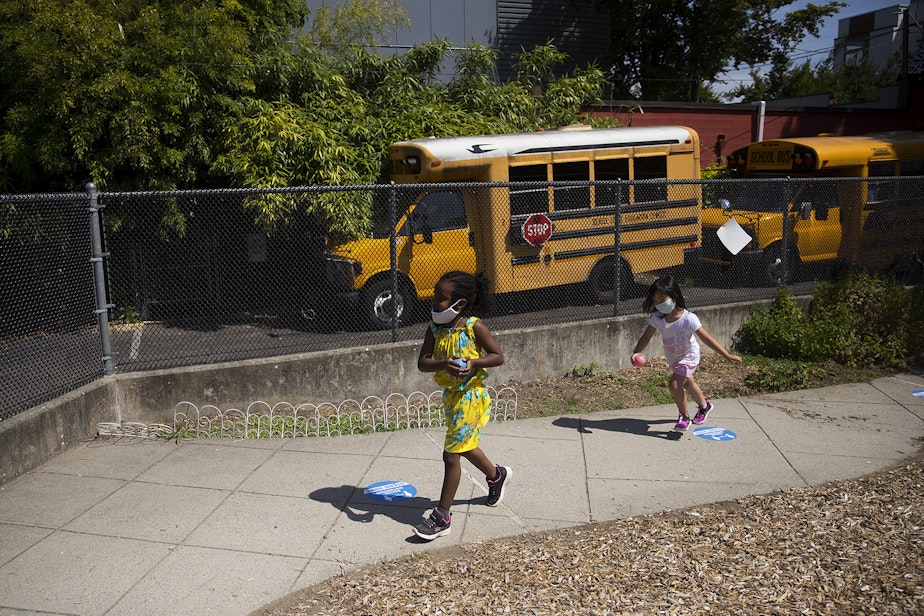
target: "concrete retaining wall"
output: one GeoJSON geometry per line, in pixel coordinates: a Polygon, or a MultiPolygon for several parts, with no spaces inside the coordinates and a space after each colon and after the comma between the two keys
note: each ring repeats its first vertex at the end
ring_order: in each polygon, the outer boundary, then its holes
{"type": "Polygon", "coordinates": [[[19,414],[0,423],[0,485],[11,479],[32,469],[60,453],[96,434],[96,425],[101,422],[110,421],[117,415],[119,407],[117,397],[118,379],[110,378],[89,384],[45,404],[19,414]]]}
{"type": "MultiPolygon", "coordinates": [[[[113,375],[0,423],[0,485],[34,468],[63,451],[96,434],[96,425],[101,422],[171,423],[176,404],[186,401],[201,407],[209,403],[221,409],[244,409],[253,401],[319,404],[393,393],[430,392],[438,390],[430,374],[419,373],[415,366],[421,341],[416,341],[177,369],[113,375]]],[[[630,355],[648,320],[642,314],[494,333],[507,359],[503,366],[493,369],[488,383],[497,386],[513,380],[524,382],[566,375],[573,367],[595,364],[602,371],[620,369],[629,366],[630,355]]],[[[768,301],[695,309],[708,332],[726,348],[752,309],[766,306],[768,301]]],[[[657,335],[645,352],[654,358],[662,354],[660,341],[657,335]]]]}

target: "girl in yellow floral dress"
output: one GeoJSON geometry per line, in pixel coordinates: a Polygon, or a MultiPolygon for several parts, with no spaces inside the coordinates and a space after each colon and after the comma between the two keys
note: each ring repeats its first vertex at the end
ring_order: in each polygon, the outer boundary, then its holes
{"type": "Polygon", "coordinates": [[[450,533],[451,509],[461,478],[461,457],[466,458],[485,475],[488,486],[487,506],[497,506],[503,498],[507,482],[512,475],[511,468],[494,465],[479,447],[481,433],[490,416],[492,401],[483,383],[488,374],[486,368],[499,366],[505,361],[501,349],[482,320],[474,315],[489,310],[493,299],[488,289],[489,282],[483,275],[474,276],[466,272],[454,271],[443,275],[435,285],[432,303],[432,320],[426,332],[418,360],[418,369],[424,372],[433,372],[436,383],[444,388],[443,398],[447,427],[443,456],[444,478],[439,503],[428,518],[413,530],[422,539],[431,540],[450,533]]]}

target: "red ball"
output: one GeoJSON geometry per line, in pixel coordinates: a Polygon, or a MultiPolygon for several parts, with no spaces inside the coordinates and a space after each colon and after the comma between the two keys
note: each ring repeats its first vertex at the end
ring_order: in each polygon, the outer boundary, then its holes
{"type": "Polygon", "coordinates": [[[632,360],[633,365],[640,367],[646,365],[646,358],[643,354],[640,353],[633,355],[632,360]]]}

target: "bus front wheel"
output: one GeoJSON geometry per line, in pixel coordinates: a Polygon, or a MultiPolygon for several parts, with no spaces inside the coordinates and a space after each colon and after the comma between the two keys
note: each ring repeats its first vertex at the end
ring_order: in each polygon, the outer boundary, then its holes
{"type": "Polygon", "coordinates": [[[391,279],[379,279],[368,284],[361,292],[360,299],[362,313],[375,329],[391,329],[393,319],[397,319],[400,324],[410,322],[416,297],[414,293],[410,291],[407,285],[399,281],[397,286],[397,290],[393,289],[391,279]]]}

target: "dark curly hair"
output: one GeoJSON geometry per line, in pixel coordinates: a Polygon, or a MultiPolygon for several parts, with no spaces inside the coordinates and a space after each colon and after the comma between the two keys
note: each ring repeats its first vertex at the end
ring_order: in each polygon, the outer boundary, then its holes
{"type": "Polygon", "coordinates": [[[453,284],[452,302],[465,298],[467,302],[460,314],[464,316],[485,316],[493,310],[495,303],[494,297],[490,289],[490,280],[481,273],[474,275],[464,271],[454,270],[441,275],[440,282],[447,281],[453,284]]]}

